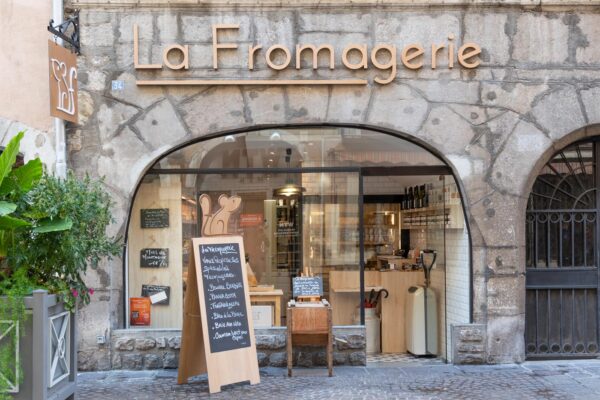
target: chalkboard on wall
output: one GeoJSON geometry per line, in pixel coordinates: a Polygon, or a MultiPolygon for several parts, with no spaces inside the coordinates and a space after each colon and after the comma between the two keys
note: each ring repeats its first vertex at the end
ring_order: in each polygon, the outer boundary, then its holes
{"type": "Polygon", "coordinates": [[[140,251],[140,268],[164,268],[169,266],[169,248],[145,248],[140,251]]]}
{"type": "Polygon", "coordinates": [[[170,287],[168,286],[158,285],[142,284],[141,296],[150,298],[152,305],[169,305],[170,293],[170,287]]]}
{"type": "Polygon", "coordinates": [[[305,296],[308,297],[317,297],[322,296],[323,292],[323,285],[321,277],[297,277],[293,279],[293,297],[305,296]]]}
{"type": "Polygon", "coordinates": [[[200,260],[208,328],[211,353],[221,352],[243,348],[250,347],[251,343],[244,283],[244,277],[242,269],[240,248],[239,243],[200,244],[198,248],[200,260]]]}
{"type": "Polygon", "coordinates": [[[146,229],[165,228],[169,227],[169,208],[157,208],[155,209],[141,209],[141,228],[146,229]]]}

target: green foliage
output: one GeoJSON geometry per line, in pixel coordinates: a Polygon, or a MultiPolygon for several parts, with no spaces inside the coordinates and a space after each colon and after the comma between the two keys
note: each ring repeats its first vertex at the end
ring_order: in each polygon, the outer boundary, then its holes
{"type": "Polygon", "coordinates": [[[8,254],[8,263],[17,268],[27,268],[32,281],[45,287],[52,293],[59,294],[66,303],[68,308],[74,308],[76,297],[86,304],[90,302],[89,291],[82,278],[88,266],[95,268],[103,257],[118,255],[122,248],[115,239],[106,236],[106,228],[112,221],[110,210],[112,203],[111,199],[99,182],[93,181],[88,177],[77,179],[72,173],[65,180],[50,176],[44,176],[23,198],[23,204],[18,205],[27,210],[28,214],[37,216],[33,229],[16,231],[14,235],[14,244],[8,254]]]}
{"type": "MultiPolygon", "coordinates": [[[[101,259],[118,254],[121,250],[119,240],[106,236],[106,228],[112,221],[110,210],[112,203],[110,197],[102,187],[102,183],[89,178],[77,179],[72,173],[65,179],[43,175],[41,162],[38,158],[13,169],[19,149],[19,144],[24,132],[19,132],[10,142],[0,156],[0,320],[17,321],[23,326],[26,316],[23,298],[38,288],[57,294],[65,303],[66,309],[73,310],[77,303],[88,304],[93,290],[88,289],[83,279],[88,266],[96,268],[101,259]]],[[[13,379],[15,361],[14,345],[22,331],[0,341],[0,374],[13,379]]],[[[8,399],[6,392],[7,382],[0,377],[0,400],[8,399]]]]}

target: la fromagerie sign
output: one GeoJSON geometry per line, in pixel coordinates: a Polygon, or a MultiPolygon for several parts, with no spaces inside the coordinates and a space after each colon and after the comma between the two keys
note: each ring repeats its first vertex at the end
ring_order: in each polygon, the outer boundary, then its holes
{"type": "Polygon", "coordinates": [[[229,39],[239,31],[240,24],[214,24],[212,28],[212,73],[220,71],[219,57],[227,56],[243,57],[243,63],[249,71],[256,71],[259,64],[265,65],[268,69],[276,71],[311,69],[328,69],[332,71],[341,67],[349,72],[348,77],[315,79],[262,79],[245,78],[241,79],[224,79],[217,76],[199,79],[186,77],[179,79],[161,79],[159,70],[185,71],[194,68],[190,53],[190,45],[176,43],[165,46],[162,50],[162,59],[160,64],[142,64],[139,60],[139,26],[133,25],[134,48],[133,50],[134,66],[136,70],[157,71],[150,80],[137,80],[137,86],[167,86],[171,85],[186,86],[211,85],[368,85],[368,79],[352,77],[351,71],[375,69],[373,81],[381,85],[387,85],[395,79],[399,66],[411,70],[461,67],[467,69],[477,68],[480,64],[481,47],[475,43],[458,44],[453,33],[448,34],[443,42],[426,44],[432,51],[425,52],[425,44],[417,43],[408,44],[401,48],[391,44],[378,44],[370,48],[366,43],[348,44],[339,55],[332,44],[297,44],[292,48],[279,44],[264,45],[258,44],[241,45],[233,40],[222,40],[223,33],[227,32],[229,39]],[[445,60],[444,66],[438,61],[445,60]]]}

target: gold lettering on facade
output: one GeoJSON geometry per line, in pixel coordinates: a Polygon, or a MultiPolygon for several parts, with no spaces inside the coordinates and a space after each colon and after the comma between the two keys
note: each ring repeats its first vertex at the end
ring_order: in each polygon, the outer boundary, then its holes
{"type": "Polygon", "coordinates": [[[163,64],[169,68],[174,70],[185,69],[189,69],[189,50],[188,45],[180,46],[182,45],[173,44],[165,49],[163,55],[163,64]],[[176,50],[180,52],[182,57],[182,61],[178,64],[172,64],[169,60],[169,52],[176,50]]]}
{"type": "Polygon", "coordinates": [[[452,41],[454,38],[454,34],[451,34],[447,36],[449,41],[448,48],[448,67],[449,69],[453,69],[454,65],[454,44],[452,41]]]}
{"type": "Polygon", "coordinates": [[[307,45],[296,45],[296,69],[301,69],[301,55],[302,51],[307,50],[312,50],[313,69],[318,69],[318,53],[323,50],[328,50],[329,54],[329,69],[335,69],[335,63],[334,50],[331,45],[322,45],[317,48],[315,45],[307,45]]]}
{"type": "Polygon", "coordinates": [[[410,44],[404,48],[401,55],[401,59],[404,66],[412,70],[416,70],[423,67],[423,61],[421,61],[414,63],[411,61],[424,54],[424,50],[422,46],[418,44],[410,44]]]}
{"type": "Polygon", "coordinates": [[[213,49],[213,67],[215,70],[218,69],[218,49],[237,49],[238,45],[233,43],[218,43],[218,31],[226,29],[239,29],[239,24],[217,24],[212,26],[213,44],[212,51],[213,49]]]}
{"type": "Polygon", "coordinates": [[[134,68],[137,69],[162,69],[162,66],[157,64],[139,64],[139,46],[138,25],[134,23],[133,28],[133,32],[134,50],[133,48],[134,68]]]}
{"type": "Polygon", "coordinates": [[[359,68],[368,69],[368,60],[367,45],[350,45],[344,49],[342,56],[342,61],[345,67],[352,70],[361,69],[359,68]],[[352,51],[358,51],[361,55],[361,60],[359,64],[354,64],[349,61],[348,56],[352,51]]]}
{"type": "MultiPolygon", "coordinates": [[[[431,55],[425,53],[422,43],[413,43],[397,49],[395,45],[383,43],[375,45],[371,50],[369,58],[368,44],[350,44],[343,48],[341,55],[341,63],[337,68],[342,66],[349,70],[369,69],[370,66],[380,71],[388,71],[387,76],[379,72],[373,77],[374,82],[384,85],[396,80],[399,63],[407,69],[415,71],[423,68],[428,64],[432,71],[440,67],[440,57],[447,55],[447,69],[454,69],[455,57],[463,68],[473,69],[480,65],[481,61],[477,56],[481,54],[481,47],[474,43],[464,43],[456,52],[455,34],[448,34],[448,43],[431,43],[431,55]],[[397,52],[401,49],[399,59],[397,52]]],[[[267,48],[266,52],[262,54],[263,44],[252,44],[248,46],[247,58],[248,71],[255,70],[257,62],[262,66],[266,63],[267,68],[277,71],[293,68],[297,69],[310,68],[309,64],[302,66],[302,57],[308,58],[308,64],[312,59],[312,69],[326,68],[336,70],[336,53],[332,44],[295,44],[295,67],[290,65],[292,61],[292,54],[289,48],[281,44],[274,44],[267,48]],[[327,61],[319,66],[319,55],[327,61]]],[[[368,85],[367,79],[294,79],[290,80],[266,79],[209,79],[159,80],[136,81],[138,85],[296,85],[368,85]]],[[[165,67],[171,70],[188,70],[194,61],[190,59],[189,45],[173,44],[166,46],[163,51],[162,64],[140,64],[139,59],[139,38],[138,25],[133,25],[133,56],[135,69],[144,70],[159,70],[165,67]]],[[[240,24],[216,24],[212,27],[212,46],[213,70],[219,70],[219,57],[239,57],[237,42],[218,37],[225,30],[240,30],[240,24]],[[234,50],[230,53],[222,54],[222,50],[234,50]]]]}
{"type": "Polygon", "coordinates": [[[275,70],[282,70],[288,67],[290,63],[291,59],[291,55],[289,49],[282,45],[277,44],[272,46],[267,50],[266,55],[266,59],[267,65],[271,68],[275,70]],[[278,50],[282,51],[285,55],[285,61],[281,64],[275,64],[272,59],[272,53],[278,50]]]}
{"type": "Polygon", "coordinates": [[[458,53],[458,62],[465,68],[471,69],[475,68],[479,66],[481,62],[479,59],[469,62],[469,59],[478,55],[481,53],[481,48],[477,44],[471,43],[466,43],[459,48],[458,53]]]}
{"type": "Polygon", "coordinates": [[[397,61],[396,54],[396,47],[391,45],[379,45],[374,48],[371,53],[371,61],[374,66],[379,69],[384,70],[390,69],[390,73],[388,77],[384,79],[377,77],[374,78],[375,82],[382,84],[387,84],[394,80],[396,76],[397,61]],[[377,53],[382,50],[383,50],[389,53],[389,59],[387,63],[380,63],[377,57],[377,53]]]}
{"type": "Polygon", "coordinates": [[[255,52],[261,49],[263,47],[259,45],[255,46],[250,45],[248,51],[248,68],[249,70],[253,70],[254,68],[254,56],[255,52]]]}
{"type": "Polygon", "coordinates": [[[445,45],[440,45],[432,44],[431,61],[431,69],[436,69],[437,59],[437,55],[438,51],[444,49],[445,47],[445,45]]]}

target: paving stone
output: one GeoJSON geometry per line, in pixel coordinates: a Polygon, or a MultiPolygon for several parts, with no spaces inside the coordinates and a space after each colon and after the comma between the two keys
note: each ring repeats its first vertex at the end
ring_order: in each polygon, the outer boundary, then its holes
{"type": "Polygon", "coordinates": [[[261,382],[257,386],[243,383],[226,386],[221,393],[209,396],[207,375],[192,378],[187,385],[177,385],[177,371],[150,372],[146,371],[120,371],[79,373],[77,398],[82,400],[93,399],[120,400],[124,398],[139,399],[145,398],[192,399],[241,399],[254,398],[263,400],[276,399],[399,399],[471,399],[475,400],[512,399],[589,399],[600,398],[600,386],[597,376],[589,377],[593,371],[598,372],[600,361],[593,363],[580,364],[576,362],[561,366],[554,363],[526,363],[522,365],[478,366],[427,365],[423,363],[407,364],[402,367],[334,367],[334,376],[329,378],[324,368],[296,368],[292,378],[288,378],[286,368],[260,368],[261,382]],[[540,376],[542,372],[554,374],[550,376],[540,376]]]}

